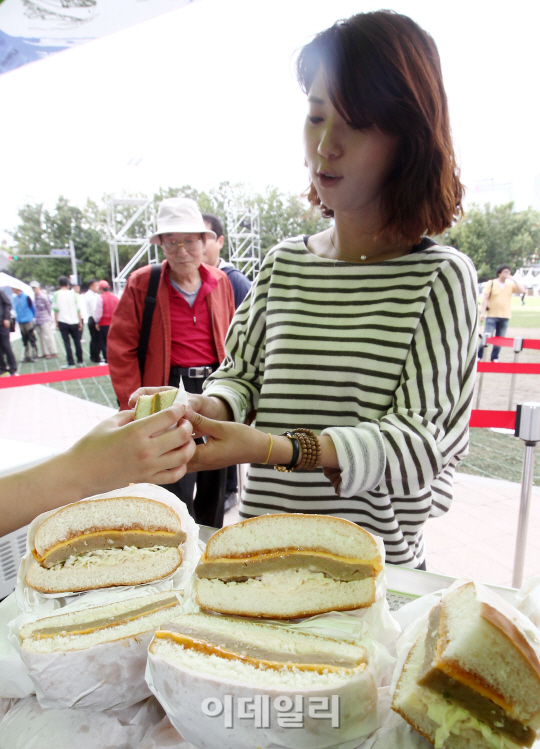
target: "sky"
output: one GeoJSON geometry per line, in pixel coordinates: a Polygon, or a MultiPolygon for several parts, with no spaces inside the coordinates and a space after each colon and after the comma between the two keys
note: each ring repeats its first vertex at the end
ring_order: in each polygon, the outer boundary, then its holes
{"type": "MultiPolygon", "coordinates": [[[[159,187],[189,185],[205,190],[225,180],[250,184],[259,191],[272,184],[286,191],[302,192],[307,183],[301,138],[306,101],[294,78],[294,52],[317,32],[356,12],[379,9],[381,4],[359,0],[200,0],[190,5],[105,37],[54,55],[0,76],[0,240],[17,225],[17,210],[27,202],[42,202],[51,209],[60,194],[81,205],[88,196],[99,201],[104,194],[138,193],[151,195],[159,187]]],[[[394,0],[388,7],[411,16],[433,36],[439,48],[457,154],[470,200],[498,202],[512,196],[519,210],[531,205],[540,208],[540,163],[540,116],[538,34],[540,10],[539,0],[515,0],[511,4],[480,0],[394,0]],[[480,193],[478,186],[511,185],[480,193]]]]}

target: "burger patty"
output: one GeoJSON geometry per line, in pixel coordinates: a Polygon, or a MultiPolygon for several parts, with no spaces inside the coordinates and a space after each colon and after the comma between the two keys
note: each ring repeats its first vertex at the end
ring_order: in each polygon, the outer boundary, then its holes
{"type": "Polygon", "coordinates": [[[42,559],[34,550],[33,555],[37,562],[46,568],[50,568],[64,561],[70,557],[96,550],[103,550],[113,548],[123,548],[127,546],[135,546],[139,548],[147,548],[155,546],[177,547],[186,540],[186,535],[184,531],[174,533],[163,531],[120,530],[105,530],[81,535],[68,541],[58,545],[46,552],[42,559]]]}
{"type": "Polygon", "coordinates": [[[288,570],[303,570],[307,572],[322,573],[337,580],[347,582],[375,577],[378,571],[373,564],[359,560],[348,560],[316,553],[296,552],[292,551],[253,557],[241,558],[227,558],[200,562],[196,569],[197,577],[202,578],[215,579],[240,582],[250,578],[258,577],[263,574],[288,570]]]}

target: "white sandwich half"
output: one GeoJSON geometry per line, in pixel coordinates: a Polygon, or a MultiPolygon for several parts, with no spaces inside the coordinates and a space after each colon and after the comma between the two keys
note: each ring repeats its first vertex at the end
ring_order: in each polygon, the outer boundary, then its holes
{"type": "Polygon", "coordinates": [[[478,598],[474,583],[468,583],[448,593],[430,613],[427,630],[420,636],[410,652],[398,682],[391,707],[438,749],[514,749],[533,746],[540,723],[540,663],[538,649],[522,629],[511,608],[500,598],[493,606],[478,598]]]}
{"type": "Polygon", "coordinates": [[[146,417],[170,407],[171,406],[177,404],[187,405],[187,394],[183,384],[182,377],[178,386],[180,387],[158,392],[153,395],[140,395],[136,401],[134,420],[146,417]]]}
{"type": "Polygon", "coordinates": [[[117,602],[75,611],[57,614],[39,619],[21,626],[19,633],[21,640],[21,647],[26,651],[34,653],[46,653],[82,650],[101,644],[139,635],[156,629],[171,618],[182,613],[182,607],[176,594],[171,591],[132,598],[117,602]]]}
{"type": "Polygon", "coordinates": [[[366,669],[366,652],[364,647],[355,643],[304,633],[265,623],[201,614],[185,614],[163,625],[155,633],[150,652],[155,656],[166,659],[175,665],[213,677],[257,685],[272,685],[277,687],[320,688],[347,682],[366,669]]]}
{"type": "Polygon", "coordinates": [[[382,568],[382,561],[375,539],[369,533],[350,521],[330,516],[299,514],[272,514],[249,519],[220,530],[211,537],[196,571],[198,577],[196,595],[200,608],[222,613],[269,618],[298,618],[331,611],[359,609],[375,602],[375,579],[382,568]]]}
{"type": "Polygon", "coordinates": [[[34,560],[26,575],[26,581],[29,586],[43,593],[77,592],[97,588],[143,584],[164,578],[173,573],[182,563],[181,545],[186,539],[179,516],[172,508],[165,504],[148,498],[124,496],[82,501],[59,509],[44,520],[35,533],[33,554],[34,560]]]}

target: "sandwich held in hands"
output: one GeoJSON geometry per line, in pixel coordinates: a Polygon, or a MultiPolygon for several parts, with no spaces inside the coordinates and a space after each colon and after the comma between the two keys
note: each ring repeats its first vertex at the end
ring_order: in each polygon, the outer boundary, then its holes
{"type": "Polygon", "coordinates": [[[82,501],[62,508],[46,518],[39,526],[34,537],[33,562],[26,575],[26,581],[29,586],[43,593],[77,592],[105,587],[143,584],[164,578],[173,573],[182,563],[181,545],[186,539],[179,516],[166,504],[147,498],[126,496],[82,501]]]}
{"type": "Polygon", "coordinates": [[[469,583],[449,592],[430,612],[427,628],[417,640],[410,652],[396,687],[392,708],[438,749],[516,749],[533,745],[540,727],[540,634],[532,624],[525,630],[511,606],[492,593],[489,603],[479,597],[475,584],[469,583]]]}
{"type": "Polygon", "coordinates": [[[370,606],[375,600],[375,579],[382,568],[382,560],[375,540],[369,533],[353,523],[343,519],[329,516],[294,514],[272,514],[249,519],[220,530],[211,537],[196,571],[198,577],[196,593],[197,602],[203,609],[229,614],[270,618],[293,618],[309,616],[329,611],[350,610],[370,606]]]}
{"type": "Polygon", "coordinates": [[[137,420],[148,416],[166,409],[173,405],[187,405],[187,393],[185,390],[182,379],[180,377],[180,384],[179,388],[174,388],[158,391],[151,395],[143,394],[139,395],[136,401],[134,419],[137,420]]]}

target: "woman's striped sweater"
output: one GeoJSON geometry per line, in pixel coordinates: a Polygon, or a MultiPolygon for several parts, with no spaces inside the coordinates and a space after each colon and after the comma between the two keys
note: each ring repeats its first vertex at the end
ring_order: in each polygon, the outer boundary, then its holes
{"type": "Polygon", "coordinates": [[[475,374],[477,335],[477,298],[475,269],[470,259],[455,249],[422,242],[417,251],[398,259],[363,265],[318,258],[307,249],[303,236],[284,241],[266,255],[259,276],[234,317],[226,342],[227,360],[207,381],[206,393],[227,399],[238,422],[244,422],[251,411],[256,410],[256,428],[275,434],[300,426],[330,435],[337,450],[342,479],[339,497],[322,471],[279,474],[272,466],[250,465],[240,511],[242,518],[277,512],[305,512],[334,515],[348,519],[385,539],[386,561],[416,568],[424,559],[422,527],[427,518],[443,514],[450,508],[454,468],[468,450],[468,425],[475,374]]]}

